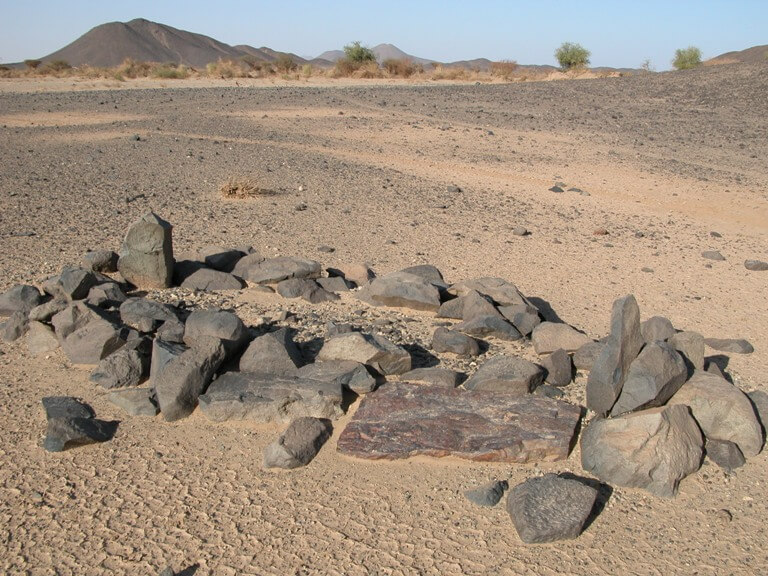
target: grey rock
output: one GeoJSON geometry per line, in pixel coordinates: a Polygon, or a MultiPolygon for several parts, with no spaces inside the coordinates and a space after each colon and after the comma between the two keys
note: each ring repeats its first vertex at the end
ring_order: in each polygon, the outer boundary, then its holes
{"type": "Polygon", "coordinates": [[[264,262],[265,258],[257,253],[252,253],[240,258],[231,271],[232,274],[240,278],[245,278],[247,275],[249,270],[256,267],[263,262],[264,262]]]}
{"type": "Polygon", "coordinates": [[[172,283],[174,263],[172,241],[172,225],[151,212],[144,215],[129,228],[124,239],[118,262],[118,269],[124,279],[139,288],[146,289],[168,288],[172,283]]]}
{"type": "Polygon", "coordinates": [[[490,298],[497,306],[509,306],[521,304],[533,306],[522,294],[515,285],[501,278],[487,277],[483,277],[454,284],[449,287],[448,292],[458,296],[462,296],[473,290],[490,298]]]}
{"type": "Polygon", "coordinates": [[[463,313],[464,299],[461,297],[457,297],[443,302],[437,312],[436,316],[439,318],[462,319],[463,317],[463,313]]]}
{"type": "Polygon", "coordinates": [[[53,329],[43,323],[34,321],[30,321],[26,337],[26,341],[28,349],[31,355],[38,356],[52,352],[59,348],[59,342],[54,333],[53,329]]]}
{"type": "Polygon", "coordinates": [[[727,259],[718,251],[711,250],[713,251],[705,251],[701,254],[703,258],[716,261],[724,261],[727,259]]]}
{"type": "Polygon", "coordinates": [[[502,315],[488,298],[473,290],[460,298],[463,300],[462,311],[462,318],[465,322],[473,320],[480,317],[491,316],[502,318],[502,315]]]}
{"type": "Polygon", "coordinates": [[[529,231],[525,227],[521,226],[517,226],[512,229],[512,234],[515,236],[525,236],[529,235],[529,231]]]}
{"type": "Polygon", "coordinates": [[[640,409],[660,406],[666,403],[680,388],[685,382],[688,372],[686,365],[681,355],[666,342],[654,341],[645,346],[631,365],[621,392],[611,411],[612,416],[640,409]]]}
{"type": "Polygon", "coordinates": [[[670,320],[662,316],[654,316],[642,322],[640,328],[643,339],[647,344],[655,341],[665,341],[677,332],[670,320]]]}
{"type": "Polygon", "coordinates": [[[727,339],[705,338],[705,344],[711,348],[719,351],[742,354],[750,354],[755,351],[753,347],[746,339],[727,339]]]}
{"type": "Polygon", "coordinates": [[[569,385],[572,381],[573,367],[570,355],[563,349],[558,349],[543,359],[542,366],[546,372],[545,382],[557,387],[561,387],[569,385]]]}
{"type": "Polygon", "coordinates": [[[435,352],[442,353],[451,353],[463,356],[476,356],[480,354],[480,348],[478,342],[473,338],[460,332],[443,327],[438,327],[433,334],[432,343],[432,348],[435,352]]]}
{"type": "Polygon", "coordinates": [[[738,446],[734,442],[707,439],[706,444],[706,453],[710,460],[729,473],[733,470],[742,466],[746,463],[744,456],[738,446]]]}
{"type": "Polygon", "coordinates": [[[335,382],[324,382],[299,378],[288,378],[241,372],[227,372],[216,379],[199,399],[202,413],[210,420],[217,422],[233,420],[247,420],[259,422],[287,422],[298,417],[309,416],[334,420],[344,414],[341,405],[343,397],[341,385],[335,382]]]}
{"type": "Polygon", "coordinates": [[[279,282],[276,287],[276,290],[282,297],[292,299],[301,297],[305,293],[319,286],[315,280],[306,278],[292,278],[279,282]]]}
{"type": "Polygon", "coordinates": [[[685,406],[664,406],[632,413],[614,418],[593,420],[581,435],[581,459],[584,470],[611,484],[627,487],[642,488],[660,497],[670,498],[676,495],[680,480],[699,469],[703,453],[703,439],[698,426],[685,406]]]}
{"type": "Polygon", "coordinates": [[[156,331],[156,338],[169,342],[180,343],[184,342],[185,326],[179,319],[172,319],[164,322],[156,331]]]}
{"type": "Polygon", "coordinates": [[[319,285],[317,285],[304,292],[301,296],[303,299],[312,304],[318,304],[324,302],[336,301],[340,299],[338,295],[332,292],[330,292],[324,289],[319,285]]]}
{"type": "Polygon", "coordinates": [[[95,419],[93,411],[89,406],[72,397],[43,397],[42,402],[46,412],[47,422],[46,436],[43,445],[48,452],[59,452],[71,447],[93,443],[106,441],[112,438],[117,426],[117,422],[108,422],[95,419]]]}
{"type": "Polygon", "coordinates": [[[273,468],[292,469],[308,465],[316,455],[330,435],[330,427],[327,422],[313,417],[301,417],[294,420],[277,440],[265,448],[263,461],[265,468],[273,468]]]}
{"type": "Polygon", "coordinates": [[[640,330],[640,311],[634,296],[628,295],[615,301],[612,308],[611,331],[605,346],[595,362],[589,375],[586,389],[587,407],[601,415],[607,414],[614,405],[620,394],[631,364],[639,353],[644,343],[640,330]]]}
{"type": "Polygon", "coordinates": [[[124,411],[128,414],[134,416],[149,416],[154,417],[159,413],[159,409],[156,404],[153,391],[148,388],[133,388],[129,389],[112,390],[107,396],[107,400],[124,411]]]}
{"type": "Polygon", "coordinates": [[[0,325],[0,336],[4,342],[14,342],[26,334],[29,326],[29,322],[28,313],[20,311],[18,312],[14,312],[4,323],[0,325]]]}
{"type": "Polygon", "coordinates": [[[232,272],[236,265],[245,255],[243,251],[236,249],[229,249],[216,246],[206,246],[198,252],[198,258],[207,266],[215,270],[230,273],[232,272]]]}
{"type": "Polygon", "coordinates": [[[113,322],[111,318],[97,308],[93,308],[82,302],[76,302],[53,317],[52,322],[62,349],[73,364],[96,365],[102,359],[114,352],[124,345],[130,332],[126,329],[113,322]]]}
{"type": "Polygon", "coordinates": [[[559,399],[565,396],[565,393],[562,389],[545,383],[537,386],[533,392],[534,396],[544,397],[554,399],[559,399]]]}
{"type": "Polygon", "coordinates": [[[221,341],[228,356],[239,351],[249,338],[248,332],[241,319],[234,313],[222,310],[213,309],[211,310],[196,310],[190,314],[185,323],[184,341],[188,346],[193,347],[205,344],[212,339],[221,341]]]}
{"type": "Polygon", "coordinates": [[[361,263],[356,263],[352,264],[347,264],[343,265],[339,268],[329,268],[328,271],[330,276],[336,276],[341,277],[353,283],[358,286],[364,286],[376,277],[375,273],[367,264],[361,263]]]}
{"type": "Polygon", "coordinates": [[[29,285],[15,285],[8,290],[0,295],[0,316],[10,316],[16,312],[28,312],[40,304],[41,295],[36,287],[29,285]]]}
{"type": "Polygon", "coordinates": [[[97,277],[92,271],[74,267],[64,267],[60,275],[50,278],[44,282],[43,287],[45,291],[56,299],[61,299],[69,301],[86,299],[91,288],[101,282],[101,278],[97,277]]]}
{"type": "Polygon", "coordinates": [[[503,340],[512,341],[519,340],[522,336],[516,328],[502,317],[493,315],[495,316],[482,316],[476,317],[471,320],[462,322],[454,326],[453,329],[469,335],[483,338],[487,337],[491,337],[503,340]]]}
{"type": "Polygon", "coordinates": [[[450,388],[455,388],[461,384],[463,375],[455,371],[438,367],[427,367],[413,370],[400,375],[400,380],[406,382],[419,383],[450,388]]]}
{"type": "Polygon", "coordinates": [[[492,358],[481,365],[477,370],[464,384],[465,389],[504,392],[517,396],[525,395],[531,392],[543,381],[544,373],[540,367],[522,358],[501,355],[492,358]]]}
{"type": "Polygon", "coordinates": [[[120,316],[123,323],[143,333],[150,333],[155,331],[162,323],[172,320],[177,320],[176,314],[172,308],[166,304],[143,298],[133,298],[128,298],[128,299],[119,306],[120,316]]]}
{"type": "Polygon", "coordinates": [[[592,342],[592,339],[567,324],[562,323],[542,322],[532,330],[531,339],[536,353],[540,355],[549,354],[561,348],[567,352],[574,352],[586,344],[592,342]]]}
{"type": "Polygon", "coordinates": [[[705,345],[703,336],[697,332],[687,331],[674,334],[667,342],[680,353],[690,364],[693,369],[700,370],[704,370],[704,361],[705,345]]]}
{"type": "Polygon", "coordinates": [[[319,262],[291,257],[277,257],[250,264],[243,275],[244,279],[251,283],[260,284],[267,284],[276,283],[291,278],[319,278],[321,271],[321,266],[319,262]]]}
{"type": "Polygon", "coordinates": [[[753,260],[747,259],[749,260],[745,260],[744,265],[747,270],[754,271],[764,271],[768,270],[768,262],[761,261],[757,260],[753,260]]]}
{"type": "Polygon", "coordinates": [[[104,273],[112,273],[117,272],[117,263],[119,258],[118,254],[110,250],[97,250],[95,251],[88,251],[83,257],[82,262],[82,266],[84,269],[104,273]]]}
{"type": "Polygon", "coordinates": [[[508,488],[508,482],[505,480],[495,480],[464,492],[465,497],[474,504],[483,507],[494,507],[501,499],[508,488]]]}
{"type": "Polygon", "coordinates": [[[127,343],[120,349],[101,360],[95,370],[91,373],[90,380],[106,389],[129,387],[137,386],[148,376],[150,359],[149,354],[151,349],[149,339],[139,338],[127,343]]]}
{"type": "Polygon", "coordinates": [[[526,543],[540,543],[571,539],[578,537],[591,513],[598,494],[597,490],[575,479],[564,478],[552,473],[539,477],[531,478],[511,489],[507,502],[507,510],[521,540],[526,543]]]}
{"type": "Polygon", "coordinates": [[[70,303],[65,300],[59,300],[53,299],[38,305],[31,309],[29,313],[29,319],[32,321],[49,322],[54,315],[68,307],[70,303]]]}
{"type": "Polygon", "coordinates": [[[190,348],[171,360],[166,364],[153,384],[158,404],[164,419],[168,421],[174,421],[185,417],[192,413],[197,405],[200,394],[204,391],[223,362],[226,355],[223,345],[210,339],[194,348],[190,348]]]}
{"type": "Polygon", "coordinates": [[[573,355],[573,362],[576,368],[580,370],[591,370],[595,362],[604,348],[605,344],[606,343],[597,341],[598,342],[588,342],[575,351],[573,355]]]}
{"type": "Polygon", "coordinates": [[[346,292],[350,290],[350,285],[344,278],[338,277],[330,277],[326,278],[319,278],[316,282],[326,291],[334,293],[346,292]]]}
{"type": "Polygon", "coordinates": [[[438,287],[442,287],[447,288],[447,285],[442,274],[438,268],[429,264],[423,264],[421,265],[417,265],[405,268],[401,272],[418,276],[430,283],[438,287]]]}
{"type": "Polygon", "coordinates": [[[353,361],[327,361],[308,364],[300,368],[297,372],[298,378],[327,382],[333,382],[357,394],[365,394],[374,390],[377,383],[376,379],[369,373],[364,364],[353,361]]]}
{"type": "Polygon", "coordinates": [[[120,306],[128,298],[116,283],[104,283],[92,287],[89,291],[87,297],[87,301],[90,305],[100,307],[105,307],[120,306]]]}
{"type": "Polygon", "coordinates": [[[746,458],[759,454],[763,444],[763,433],[752,404],[748,397],[734,385],[716,375],[705,372],[697,371],[669,401],[670,405],[682,404],[689,407],[693,416],[707,439],[735,442],[746,458]]]}
{"type": "Polygon", "coordinates": [[[748,396],[754,407],[755,413],[763,428],[764,433],[768,423],[768,393],[761,390],[756,390],[748,393],[748,396]]]}
{"type": "Polygon", "coordinates": [[[282,328],[274,332],[267,333],[253,340],[240,358],[239,369],[244,372],[252,372],[282,376],[293,376],[304,363],[301,353],[291,337],[290,331],[286,328],[282,328]]]}
{"type": "Polygon", "coordinates": [[[531,305],[525,304],[517,304],[498,307],[498,311],[513,324],[518,331],[524,336],[530,336],[534,330],[542,321],[537,309],[531,305]]]}
{"type": "Polygon", "coordinates": [[[437,287],[420,276],[404,272],[396,272],[373,280],[357,294],[358,298],[377,306],[403,307],[417,310],[436,311],[440,308],[440,293],[437,287]]]}
{"type": "Polygon", "coordinates": [[[370,366],[382,374],[401,374],[411,370],[411,358],[407,351],[402,348],[391,343],[381,336],[372,336],[356,332],[349,332],[336,335],[326,340],[317,357],[318,361],[341,360],[352,360],[370,366]]]}
{"type": "Polygon", "coordinates": [[[188,348],[184,345],[180,343],[170,342],[155,338],[152,343],[151,359],[149,377],[150,384],[153,389],[156,387],[159,380],[164,369],[170,361],[184,353],[188,348]]]}
{"type": "Polygon", "coordinates": [[[244,286],[244,282],[233,274],[208,268],[201,268],[186,277],[181,283],[180,287],[192,290],[210,291],[227,290],[241,290],[244,286]]]}

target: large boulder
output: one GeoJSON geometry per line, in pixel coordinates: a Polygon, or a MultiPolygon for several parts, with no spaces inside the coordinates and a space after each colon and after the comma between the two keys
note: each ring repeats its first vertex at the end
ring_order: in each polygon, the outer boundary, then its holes
{"type": "Polygon", "coordinates": [[[59,452],[75,446],[107,441],[112,438],[117,428],[118,423],[95,419],[93,410],[87,405],[72,397],[59,396],[57,397],[43,397],[42,402],[47,416],[47,427],[43,447],[50,452],[59,452]]]}
{"type": "Polygon", "coordinates": [[[481,365],[473,375],[464,383],[464,387],[469,390],[504,392],[515,396],[526,395],[533,391],[544,380],[544,372],[540,366],[519,357],[501,355],[492,358],[481,365]]]}
{"type": "Polygon", "coordinates": [[[502,315],[488,297],[481,295],[478,291],[471,290],[465,295],[460,297],[462,304],[461,308],[462,318],[465,322],[470,321],[476,318],[486,316],[496,316],[502,319],[502,315]]]}
{"type": "Polygon", "coordinates": [[[632,363],[638,355],[644,343],[640,330],[640,311],[634,296],[629,295],[615,301],[612,308],[611,325],[611,332],[603,349],[592,367],[588,378],[586,391],[587,407],[600,415],[606,415],[618,399],[632,363]]]}
{"type": "Polygon", "coordinates": [[[608,483],[626,487],[643,488],[658,496],[668,498],[675,496],[681,480],[700,468],[703,452],[703,439],[698,426],[686,407],[677,405],[653,408],[614,418],[593,420],[581,435],[581,455],[582,465],[585,470],[608,483]]]}
{"type": "MultiPolygon", "coordinates": [[[[250,283],[259,284],[272,284],[291,278],[318,278],[321,273],[321,264],[315,261],[290,257],[277,257],[256,262],[247,262],[248,266],[243,268],[242,277],[250,283]]],[[[238,269],[236,265],[235,276],[238,269]]]]}
{"type": "Polygon", "coordinates": [[[128,329],[117,324],[108,316],[100,310],[78,301],[57,314],[51,319],[61,346],[66,355],[73,364],[96,365],[104,358],[122,347],[128,339],[129,333],[128,329]]]}
{"type": "Polygon", "coordinates": [[[756,456],[762,448],[763,441],[762,430],[751,401],[740,389],[721,377],[707,372],[697,371],[691,379],[683,385],[675,395],[669,400],[669,404],[680,404],[690,407],[693,416],[708,440],[729,441],[735,443],[746,457],[756,456]]]}
{"type": "Polygon", "coordinates": [[[295,418],[305,416],[335,420],[343,414],[341,406],[343,395],[341,384],[334,381],[320,381],[301,378],[289,378],[245,372],[227,372],[216,379],[199,399],[202,413],[210,420],[217,422],[233,420],[246,420],[260,422],[287,422],[295,418]]]}
{"type": "Polygon", "coordinates": [[[274,468],[291,469],[308,465],[318,452],[330,435],[330,426],[328,422],[314,417],[300,417],[291,422],[289,426],[280,436],[277,440],[265,448],[263,461],[265,468],[274,468]]]}
{"type": "Polygon", "coordinates": [[[158,289],[170,287],[172,282],[174,263],[172,241],[172,225],[153,213],[149,212],[136,221],[128,230],[121,249],[118,264],[118,269],[124,279],[140,289],[158,289]]]}
{"type": "Polygon", "coordinates": [[[249,338],[248,331],[242,321],[235,313],[218,309],[198,310],[191,313],[185,322],[184,343],[192,348],[204,345],[213,340],[221,342],[227,354],[231,355],[239,351],[249,338]]]}
{"type": "Polygon", "coordinates": [[[358,332],[348,332],[335,335],[326,340],[317,357],[318,361],[341,360],[351,360],[370,366],[383,375],[394,374],[401,374],[411,370],[411,357],[406,350],[393,344],[381,336],[377,335],[372,336],[358,332]]]}
{"type": "Polygon", "coordinates": [[[591,338],[567,324],[550,322],[542,322],[533,329],[531,336],[532,343],[537,354],[541,355],[550,354],[556,350],[562,349],[568,352],[574,352],[588,343],[593,342],[591,338]]]}
{"type": "Polygon", "coordinates": [[[377,382],[363,363],[352,361],[337,360],[316,362],[302,366],[296,373],[299,378],[327,382],[333,382],[357,394],[366,394],[375,389],[377,382]]]}
{"type": "Polygon", "coordinates": [[[236,249],[225,248],[218,246],[207,246],[198,251],[198,259],[210,268],[219,271],[231,273],[236,265],[245,255],[243,251],[236,249]]]}
{"type": "Polygon", "coordinates": [[[359,298],[374,305],[396,307],[401,307],[436,312],[440,306],[440,292],[432,283],[420,276],[406,272],[396,272],[373,280],[358,293],[359,298]]]}
{"type": "Polygon", "coordinates": [[[432,344],[432,348],[435,352],[442,353],[452,353],[461,356],[476,356],[480,354],[480,347],[478,342],[473,338],[460,332],[443,327],[437,327],[433,335],[432,344]]]}
{"type": "Polygon", "coordinates": [[[60,299],[69,301],[85,299],[88,295],[91,288],[102,282],[106,277],[97,276],[93,271],[74,267],[64,267],[60,275],[50,278],[44,282],[43,289],[55,299],[60,299]]]}
{"type": "Polygon", "coordinates": [[[10,316],[15,312],[29,312],[34,308],[40,304],[41,295],[36,287],[29,285],[15,285],[0,295],[0,316],[10,316]]]}
{"type": "Polygon", "coordinates": [[[244,372],[254,372],[264,374],[272,374],[280,376],[293,376],[304,363],[301,353],[293,340],[291,334],[287,328],[282,328],[276,331],[265,334],[253,340],[248,346],[240,358],[239,369],[244,372]]]}
{"type": "Polygon", "coordinates": [[[133,297],[126,300],[121,304],[119,309],[121,321],[125,324],[143,333],[151,333],[158,329],[163,323],[178,319],[175,311],[169,306],[165,304],[144,298],[133,297]]]}
{"type": "Polygon", "coordinates": [[[686,380],[688,371],[683,357],[673,348],[665,342],[654,340],[647,344],[638,356],[632,363],[618,399],[611,411],[611,415],[617,415],[635,410],[663,405],[679,390],[686,380]]]}
{"type": "Polygon", "coordinates": [[[118,350],[101,360],[89,379],[106,389],[137,386],[148,376],[151,346],[149,340],[144,338],[138,338],[128,342],[118,350]]]}
{"type": "Polygon", "coordinates": [[[453,329],[472,336],[484,338],[491,337],[502,340],[513,341],[518,340],[523,337],[518,330],[502,316],[498,315],[488,315],[484,316],[475,316],[471,320],[465,321],[455,325],[453,329]]]}
{"type": "Polygon", "coordinates": [[[507,510],[521,540],[526,543],[542,543],[574,538],[578,537],[591,513],[598,494],[597,490],[575,479],[566,478],[550,473],[543,476],[529,479],[511,489],[507,501],[507,510]]]}
{"type": "Polygon", "coordinates": [[[670,320],[663,316],[655,316],[641,322],[640,328],[643,339],[646,343],[651,343],[657,341],[665,341],[671,337],[676,333],[674,326],[670,320]]]}

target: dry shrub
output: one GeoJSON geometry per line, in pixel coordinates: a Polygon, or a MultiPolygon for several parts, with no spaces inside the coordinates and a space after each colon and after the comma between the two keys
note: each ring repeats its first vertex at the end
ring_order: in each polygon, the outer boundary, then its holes
{"type": "Polygon", "coordinates": [[[259,187],[255,181],[249,178],[236,178],[232,177],[220,186],[220,192],[223,197],[231,199],[248,199],[256,196],[273,195],[273,191],[259,187]]]}
{"type": "Polygon", "coordinates": [[[353,74],[354,78],[366,79],[381,78],[383,77],[383,72],[376,61],[368,61],[359,66],[358,69],[353,74]]]}
{"type": "Polygon", "coordinates": [[[116,75],[126,78],[136,79],[137,78],[150,76],[153,66],[150,62],[137,61],[131,58],[127,58],[116,68],[116,75]]]}
{"type": "Polygon", "coordinates": [[[248,64],[242,61],[236,61],[229,59],[226,60],[220,59],[218,61],[207,64],[206,71],[209,76],[215,76],[223,79],[238,78],[244,78],[249,76],[248,64]]]}
{"type": "Polygon", "coordinates": [[[467,79],[468,74],[468,70],[462,67],[446,67],[442,65],[437,65],[432,74],[432,80],[462,80],[467,79]]]}
{"type": "Polygon", "coordinates": [[[503,61],[493,62],[490,65],[490,70],[491,76],[496,76],[508,80],[512,79],[516,70],[517,70],[518,66],[517,62],[512,60],[501,60],[503,61]]]}
{"type": "Polygon", "coordinates": [[[418,72],[419,73],[423,72],[423,68],[420,64],[416,64],[409,59],[403,58],[405,59],[388,59],[384,61],[382,65],[389,75],[407,78],[418,72]]]}
{"type": "Polygon", "coordinates": [[[357,69],[362,65],[358,62],[353,61],[348,58],[342,58],[336,61],[333,71],[332,77],[336,78],[343,77],[351,77],[357,69]]]}
{"type": "Polygon", "coordinates": [[[190,74],[189,70],[186,66],[173,63],[168,63],[155,66],[152,70],[152,77],[163,79],[184,79],[188,78],[190,74]]]}

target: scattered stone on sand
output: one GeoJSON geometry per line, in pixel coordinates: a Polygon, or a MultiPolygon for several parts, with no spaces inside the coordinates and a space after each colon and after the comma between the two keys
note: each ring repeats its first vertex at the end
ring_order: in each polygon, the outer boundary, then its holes
{"type": "Polygon", "coordinates": [[[608,414],[619,396],[631,364],[639,353],[644,343],[640,330],[640,311],[634,296],[628,295],[615,301],[612,308],[611,323],[611,331],[603,349],[593,365],[589,375],[586,389],[587,407],[600,415],[608,414]]]}
{"type": "Polygon", "coordinates": [[[461,384],[463,375],[455,371],[449,369],[438,367],[426,367],[416,369],[400,375],[400,381],[438,386],[451,388],[455,388],[461,384]]]}
{"type": "Polygon", "coordinates": [[[581,457],[583,469],[610,484],[627,487],[642,488],[660,497],[669,498],[676,496],[680,480],[699,469],[703,452],[703,439],[697,424],[685,406],[665,406],[631,413],[608,419],[599,418],[592,421],[581,436],[581,457]]]}
{"type": "Polygon", "coordinates": [[[343,414],[341,406],[343,396],[341,384],[335,381],[322,381],[299,378],[288,378],[244,372],[226,372],[214,381],[199,399],[202,413],[210,420],[217,422],[233,420],[246,420],[260,422],[287,422],[295,418],[306,416],[335,420],[343,414]]]}
{"type": "Polygon", "coordinates": [[[598,493],[596,489],[575,479],[565,478],[550,473],[543,476],[529,479],[511,489],[507,501],[507,510],[521,540],[527,544],[550,542],[578,537],[593,509],[598,493]]]}
{"type": "Polygon", "coordinates": [[[568,325],[563,323],[543,322],[534,328],[531,337],[534,348],[537,354],[542,355],[549,354],[561,348],[567,352],[574,352],[583,346],[592,342],[592,339],[568,325]]]}
{"type": "Polygon", "coordinates": [[[357,332],[349,332],[336,335],[326,340],[317,357],[318,361],[339,360],[352,360],[370,366],[383,375],[394,374],[401,374],[411,370],[411,358],[406,350],[390,342],[380,335],[373,336],[357,332]]]}
{"type": "Polygon", "coordinates": [[[187,276],[179,286],[191,290],[213,291],[222,290],[241,290],[244,286],[244,282],[240,279],[232,274],[210,268],[203,267],[187,276]]]}
{"type": "Polygon", "coordinates": [[[566,458],[582,412],[578,407],[562,402],[528,396],[520,398],[501,392],[484,392],[391,382],[364,397],[354,416],[338,438],[338,450],[344,454],[366,459],[399,459],[422,455],[438,457],[453,456],[470,460],[526,463],[540,461],[556,461],[566,458]]]}
{"type": "Polygon", "coordinates": [[[63,396],[56,397],[43,397],[42,402],[46,413],[47,421],[46,435],[43,446],[48,452],[59,452],[75,446],[107,441],[113,437],[117,427],[117,422],[108,422],[94,418],[93,410],[89,406],[74,398],[63,396]]]}
{"type": "Polygon", "coordinates": [[[443,327],[437,327],[434,333],[431,346],[434,351],[440,353],[452,353],[461,356],[476,356],[480,354],[480,347],[478,342],[473,338],[460,332],[443,327]]]}
{"type": "Polygon", "coordinates": [[[707,439],[705,444],[707,456],[710,460],[729,473],[742,466],[746,463],[744,456],[738,446],[734,443],[729,441],[713,440],[707,439]]]}
{"type": "Polygon", "coordinates": [[[118,269],[123,278],[135,286],[142,289],[156,289],[170,287],[172,280],[174,263],[172,241],[172,225],[151,212],[144,215],[130,227],[125,237],[118,262],[118,269]]]}
{"type": "Polygon", "coordinates": [[[545,381],[552,386],[563,387],[570,384],[572,380],[573,370],[573,364],[570,356],[566,351],[561,348],[556,350],[542,360],[541,364],[546,372],[545,381]]]}
{"type": "Polygon", "coordinates": [[[719,251],[713,250],[711,251],[706,251],[702,252],[701,256],[706,259],[716,261],[725,261],[726,259],[719,251]]]}
{"type": "Polygon", "coordinates": [[[299,417],[293,421],[277,440],[265,448],[263,460],[265,468],[273,468],[292,469],[308,465],[317,454],[330,435],[330,422],[312,417],[299,417]]]}
{"type": "Polygon", "coordinates": [[[505,480],[496,480],[482,485],[473,489],[467,490],[464,493],[465,497],[474,504],[484,507],[492,507],[496,506],[508,488],[508,482],[505,480]]]}
{"type": "Polygon", "coordinates": [[[636,359],[631,363],[630,368],[620,394],[610,413],[614,416],[628,412],[663,405],[676,393],[685,382],[688,372],[684,359],[673,347],[666,343],[656,340],[646,344],[636,359]]]}
{"type": "Polygon", "coordinates": [[[464,387],[469,390],[504,392],[516,396],[526,395],[533,391],[544,380],[544,372],[541,367],[525,359],[513,356],[500,355],[492,358],[483,363],[471,377],[464,383],[464,387]]]}
{"type": "Polygon", "coordinates": [[[39,291],[36,287],[29,285],[19,285],[18,283],[2,294],[0,294],[0,316],[10,316],[16,312],[29,312],[34,308],[40,304],[41,296],[39,291]]]}
{"type": "Polygon", "coordinates": [[[82,267],[87,270],[105,273],[112,273],[117,272],[118,254],[110,250],[96,250],[86,252],[82,259],[82,267]]]}
{"type": "Polygon", "coordinates": [[[159,413],[159,409],[156,404],[153,391],[148,388],[131,388],[129,389],[122,389],[112,390],[107,396],[108,401],[125,411],[128,414],[134,416],[149,416],[154,417],[159,413]]]}
{"type": "Polygon", "coordinates": [[[354,361],[335,361],[313,362],[302,367],[295,373],[299,378],[327,382],[333,382],[357,394],[366,394],[375,389],[377,382],[367,369],[364,364],[354,361]]]}
{"type": "Polygon", "coordinates": [[[665,341],[676,333],[676,331],[671,321],[663,316],[654,316],[640,323],[640,328],[643,339],[646,343],[651,343],[657,341],[665,341]]]}
{"type": "Polygon", "coordinates": [[[716,375],[698,370],[669,401],[670,405],[680,404],[690,407],[691,412],[707,440],[717,440],[734,442],[746,457],[756,456],[761,450],[763,443],[763,432],[750,400],[741,390],[726,380],[716,375]]]}
{"type": "Polygon", "coordinates": [[[267,333],[253,340],[248,346],[240,358],[239,369],[244,372],[254,372],[264,374],[273,374],[279,376],[294,376],[304,363],[301,353],[295,343],[288,328],[281,328],[276,331],[267,333]]]}
{"type": "Polygon", "coordinates": [[[754,271],[768,271],[768,262],[757,260],[749,260],[745,260],[744,266],[747,270],[754,271]]]}
{"type": "Polygon", "coordinates": [[[746,354],[751,354],[754,350],[753,346],[746,339],[729,339],[705,338],[704,342],[709,347],[719,351],[731,353],[746,354]]]}

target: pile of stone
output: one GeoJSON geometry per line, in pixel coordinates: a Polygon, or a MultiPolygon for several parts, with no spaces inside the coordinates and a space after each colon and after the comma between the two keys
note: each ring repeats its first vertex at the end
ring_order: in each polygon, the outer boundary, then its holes
{"type": "MultiPolygon", "coordinates": [[[[285,432],[264,451],[265,468],[307,466],[333,431],[333,422],[344,414],[345,396],[365,395],[352,419],[338,436],[338,451],[355,457],[381,459],[452,455],[472,460],[511,462],[557,461],[568,458],[586,410],[558,399],[578,371],[588,371],[587,407],[594,415],[580,438],[583,468],[607,484],[643,488],[663,497],[674,496],[681,479],[699,469],[704,454],[730,471],[763,449],[763,430],[753,404],[704,354],[705,345],[728,352],[752,352],[747,341],[705,339],[697,333],[677,331],[667,319],[658,316],[641,323],[637,302],[631,295],[614,302],[610,336],[598,342],[565,323],[544,321],[539,309],[510,282],[499,278],[480,278],[449,284],[434,265],[415,266],[379,277],[362,265],[324,271],[318,261],[286,257],[264,258],[248,249],[205,248],[196,257],[174,261],[171,225],[150,212],[128,229],[120,254],[107,251],[86,253],[81,267],[68,267],[42,284],[42,294],[35,286],[16,286],[0,296],[0,315],[8,316],[0,334],[8,342],[24,337],[32,355],[48,354],[59,347],[73,364],[94,366],[90,379],[109,391],[109,399],[131,415],[161,415],[168,422],[188,416],[198,407],[210,421],[246,420],[287,424],[285,432]],[[356,289],[355,297],[372,305],[433,312],[440,323],[432,335],[432,352],[473,359],[487,349],[486,339],[530,341],[540,358],[538,364],[516,355],[498,354],[484,361],[465,382],[462,374],[444,368],[415,366],[410,351],[378,333],[360,332],[345,324],[331,324],[317,354],[306,354],[287,327],[255,331],[229,310],[190,310],[140,297],[141,290],[162,289],[174,285],[198,291],[245,289],[267,291],[316,303],[338,300],[340,292],[356,289]]],[[[528,480],[510,491],[507,507],[523,542],[540,542],[578,536],[594,510],[598,489],[586,479],[555,476],[528,480]]],[[[89,407],[73,399],[44,399],[50,427],[45,447],[51,450],[109,439],[116,425],[97,420],[89,407]]],[[[506,482],[482,488],[468,498],[494,505],[507,488],[506,482]]],[[[768,397],[755,392],[753,402],[765,406],[768,397]]]]}

